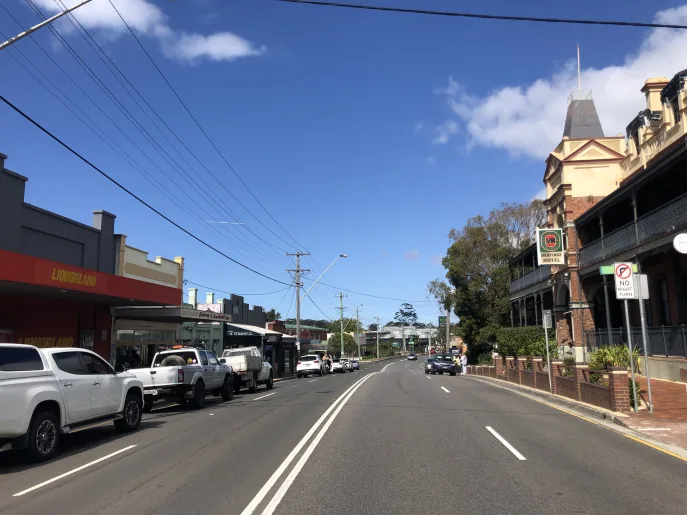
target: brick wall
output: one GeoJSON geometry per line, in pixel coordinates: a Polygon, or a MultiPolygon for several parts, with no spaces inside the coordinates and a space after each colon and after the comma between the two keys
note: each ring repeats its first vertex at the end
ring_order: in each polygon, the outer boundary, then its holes
{"type": "Polygon", "coordinates": [[[536,385],[537,389],[548,392],[550,391],[549,386],[549,377],[547,372],[535,371],[536,377],[536,385]]]}
{"type": "Polygon", "coordinates": [[[579,384],[580,388],[581,401],[604,408],[609,409],[611,408],[609,388],[604,386],[583,382],[579,384]]]}
{"type": "Polygon", "coordinates": [[[601,196],[597,197],[565,197],[565,209],[568,220],[574,220],[580,216],[605,197],[601,196]]]}
{"type": "Polygon", "coordinates": [[[522,370],[521,373],[521,380],[523,385],[533,388],[534,386],[534,381],[533,372],[526,370],[522,370]]]}
{"type": "Polygon", "coordinates": [[[577,388],[575,380],[571,378],[561,377],[563,376],[555,376],[556,386],[556,394],[564,396],[577,400],[577,388]]]}

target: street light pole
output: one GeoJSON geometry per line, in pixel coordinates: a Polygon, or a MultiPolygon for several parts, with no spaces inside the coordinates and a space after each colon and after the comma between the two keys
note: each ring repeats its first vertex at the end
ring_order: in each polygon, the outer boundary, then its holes
{"type": "Polygon", "coordinates": [[[92,1],[90,0],[83,0],[82,2],[55,15],[30,28],[11,38],[0,45],[0,50],[6,48],[43,27],[51,23],[61,17],[92,1]]]}
{"type": "Polygon", "coordinates": [[[335,259],[322,273],[314,282],[303,295],[301,298],[301,301],[305,298],[312,289],[319,281],[325,274],[334,264],[339,258],[348,258],[347,254],[340,254],[340,255],[335,258],[335,259]]]}
{"type": "Polygon", "coordinates": [[[378,361],[380,358],[379,339],[379,317],[376,317],[376,321],[377,323],[376,327],[377,331],[376,330],[377,336],[376,334],[377,346],[377,357],[378,361]]]}
{"type": "Polygon", "coordinates": [[[344,358],[344,336],[343,331],[344,327],[343,312],[344,312],[343,299],[344,295],[341,291],[339,295],[340,303],[340,331],[341,329],[340,337],[340,341],[341,349],[340,358],[344,358]]]}

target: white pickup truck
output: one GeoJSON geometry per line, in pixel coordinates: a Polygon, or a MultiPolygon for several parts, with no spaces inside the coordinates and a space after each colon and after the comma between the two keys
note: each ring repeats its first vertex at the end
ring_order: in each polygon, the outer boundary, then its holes
{"type": "Polygon", "coordinates": [[[33,460],[40,461],[50,459],[57,451],[62,434],[78,432],[112,420],[118,431],[133,431],[139,427],[142,414],[143,384],[131,374],[124,372],[122,367],[113,368],[95,353],[81,348],[55,348],[43,349],[21,344],[0,344],[0,451],[11,449],[26,449],[33,460]]]}
{"type": "Polygon", "coordinates": [[[234,375],[234,392],[239,393],[242,387],[249,388],[250,393],[256,393],[259,384],[265,384],[268,390],[273,388],[273,372],[271,364],[263,359],[259,349],[255,346],[233,348],[224,350],[220,361],[232,367],[234,375]]]}
{"type": "Polygon", "coordinates": [[[151,368],[135,369],[128,370],[144,383],[144,412],[149,412],[155,400],[160,399],[174,400],[180,402],[190,401],[194,408],[199,409],[204,406],[206,394],[211,393],[227,401],[233,398],[233,387],[232,368],[220,362],[212,352],[194,348],[178,348],[157,353],[154,357],[151,368]]]}

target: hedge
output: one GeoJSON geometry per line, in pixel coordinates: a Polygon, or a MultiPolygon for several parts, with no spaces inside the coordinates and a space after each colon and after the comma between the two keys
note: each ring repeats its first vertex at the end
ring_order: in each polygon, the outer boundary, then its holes
{"type": "MultiPolygon", "coordinates": [[[[527,326],[525,327],[514,327],[498,328],[496,335],[497,350],[501,356],[546,356],[546,349],[544,328],[540,326],[527,326]]],[[[549,350],[552,358],[558,357],[558,351],[553,330],[549,329],[549,350]]]]}

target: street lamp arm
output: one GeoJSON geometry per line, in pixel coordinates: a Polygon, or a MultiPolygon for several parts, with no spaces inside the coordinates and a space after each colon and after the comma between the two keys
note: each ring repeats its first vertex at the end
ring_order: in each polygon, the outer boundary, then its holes
{"type": "Polygon", "coordinates": [[[319,281],[325,274],[334,264],[340,257],[346,258],[347,256],[346,254],[342,254],[338,256],[337,256],[333,262],[329,265],[308,289],[303,295],[300,300],[302,302],[308,294],[312,289],[319,281]]]}

